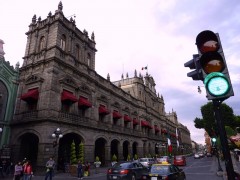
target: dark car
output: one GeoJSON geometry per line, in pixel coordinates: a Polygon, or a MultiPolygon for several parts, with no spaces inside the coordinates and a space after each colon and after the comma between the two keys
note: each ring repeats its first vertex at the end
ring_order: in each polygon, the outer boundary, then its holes
{"type": "Polygon", "coordinates": [[[172,164],[170,164],[166,162],[167,163],[157,164],[153,164],[150,169],[149,173],[145,174],[142,175],[142,180],[160,180],[158,179],[167,180],[185,180],[186,178],[186,176],[183,170],[172,164]]]}
{"type": "Polygon", "coordinates": [[[119,162],[113,165],[113,167],[108,169],[107,174],[107,180],[113,180],[115,179],[120,180],[118,179],[125,180],[134,180],[139,179],[143,176],[141,175],[148,172],[148,168],[143,166],[141,163],[135,162],[131,162],[127,161],[125,162],[119,162]]]}
{"type": "Polygon", "coordinates": [[[175,165],[182,166],[186,166],[186,160],[185,156],[181,155],[176,155],[178,156],[174,156],[174,159],[173,164],[175,165]]]}

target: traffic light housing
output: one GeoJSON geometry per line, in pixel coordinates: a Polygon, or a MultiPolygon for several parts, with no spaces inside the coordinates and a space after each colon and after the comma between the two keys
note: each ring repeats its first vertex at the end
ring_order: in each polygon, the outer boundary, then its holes
{"type": "Polygon", "coordinates": [[[224,100],[230,97],[235,95],[234,94],[226,61],[224,55],[219,35],[218,33],[215,33],[209,30],[206,30],[199,33],[196,38],[196,43],[198,51],[198,55],[193,55],[194,58],[184,64],[185,67],[189,67],[191,69],[197,69],[187,74],[188,77],[192,77],[194,81],[195,80],[203,80],[206,90],[206,96],[208,100],[224,100]]]}
{"type": "Polygon", "coordinates": [[[191,69],[196,69],[192,71],[188,73],[187,72],[187,76],[192,78],[194,80],[203,80],[201,68],[199,61],[199,54],[194,54],[193,57],[194,58],[184,64],[185,67],[189,67],[191,69]]]}

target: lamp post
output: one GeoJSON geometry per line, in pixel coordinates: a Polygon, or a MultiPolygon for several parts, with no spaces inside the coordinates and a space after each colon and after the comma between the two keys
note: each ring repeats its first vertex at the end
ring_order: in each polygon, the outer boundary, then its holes
{"type": "Polygon", "coordinates": [[[212,138],[213,144],[213,145],[215,148],[217,158],[218,162],[218,171],[222,171],[221,172],[223,171],[220,164],[219,155],[217,146],[216,142],[216,138],[212,138]]]}
{"type": "Polygon", "coordinates": [[[55,141],[53,141],[54,155],[55,157],[56,155],[56,151],[58,143],[59,138],[62,138],[63,136],[62,132],[61,132],[60,128],[58,128],[53,132],[52,137],[55,138],[55,141]]]}

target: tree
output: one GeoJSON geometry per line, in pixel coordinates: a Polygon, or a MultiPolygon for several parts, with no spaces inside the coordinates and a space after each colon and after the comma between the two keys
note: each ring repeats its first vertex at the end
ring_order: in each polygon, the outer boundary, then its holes
{"type": "Polygon", "coordinates": [[[71,152],[70,157],[71,164],[76,164],[77,163],[76,152],[75,142],[73,141],[71,144],[71,151],[70,154],[71,152]]]}
{"type": "Polygon", "coordinates": [[[79,152],[78,159],[82,162],[84,162],[84,144],[81,142],[79,145],[79,152]]]}
{"type": "MultiPolygon", "coordinates": [[[[202,119],[198,118],[195,118],[194,123],[195,123],[195,127],[199,129],[205,129],[205,130],[211,137],[214,136],[218,135],[218,132],[214,114],[213,104],[212,102],[208,102],[208,103],[204,105],[201,107],[202,119]]],[[[232,128],[236,127],[236,124],[238,124],[236,120],[236,117],[234,116],[232,108],[227,105],[224,103],[223,102],[220,106],[220,108],[224,125],[232,128]]],[[[240,123],[239,124],[240,126],[240,123]]]]}

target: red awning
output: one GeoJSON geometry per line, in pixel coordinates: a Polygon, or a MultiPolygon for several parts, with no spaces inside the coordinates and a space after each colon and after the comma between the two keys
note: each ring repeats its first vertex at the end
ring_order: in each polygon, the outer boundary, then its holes
{"type": "Polygon", "coordinates": [[[103,105],[100,105],[99,108],[99,114],[106,115],[110,113],[108,109],[103,105]]]}
{"type": "Polygon", "coordinates": [[[167,130],[165,129],[161,129],[161,133],[162,133],[166,134],[167,132],[167,130]]]}
{"type": "Polygon", "coordinates": [[[39,96],[39,93],[38,88],[36,88],[28,90],[28,92],[22,95],[21,98],[22,100],[27,101],[37,101],[39,96]]]}
{"type": "Polygon", "coordinates": [[[79,100],[78,101],[78,106],[80,107],[87,108],[92,107],[92,105],[88,100],[87,98],[80,96],[79,100]]]}
{"type": "Polygon", "coordinates": [[[124,121],[129,122],[133,121],[132,120],[128,115],[124,115],[124,121]]]}
{"type": "Polygon", "coordinates": [[[117,111],[113,111],[113,118],[115,119],[119,119],[123,116],[117,111]]]}
{"type": "Polygon", "coordinates": [[[155,132],[159,132],[161,130],[156,126],[154,126],[155,132]]]}
{"type": "Polygon", "coordinates": [[[141,122],[141,126],[143,126],[148,127],[149,125],[149,123],[147,121],[143,120],[141,122]]]}
{"type": "Polygon", "coordinates": [[[73,103],[78,101],[78,99],[72,94],[74,93],[64,90],[63,90],[61,98],[61,101],[65,101],[72,102],[73,103]]]}
{"type": "Polygon", "coordinates": [[[133,125],[135,125],[139,124],[139,122],[135,117],[133,120],[133,125]]]}

